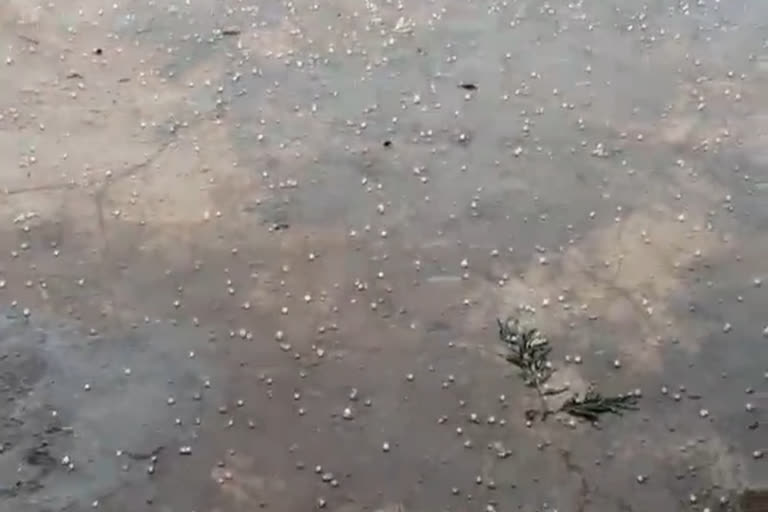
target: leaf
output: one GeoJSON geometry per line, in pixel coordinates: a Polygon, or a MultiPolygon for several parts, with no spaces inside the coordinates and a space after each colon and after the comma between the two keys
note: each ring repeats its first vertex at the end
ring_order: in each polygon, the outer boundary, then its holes
{"type": "Polygon", "coordinates": [[[595,390],[589,389],[582,399],[575,395],[567,400],[563,405],[560,410],[574,416],[582,418],[592,422],[598,421],[600,416],[607,413],[621,415],[624,411],[637,409],[638,396],[631,394],[612,396],[604,396],[595,390]]]}
{"type": "Polygon", "coordinates": [[[503,322],[497,319],[500,340],[507,346],[509,351],[506,357],[507,361],[520,368],[524,379],[527,385],[537,387],[548,380],[552,374],[551,363],[547,360],[551,349],[548,341],[540,333],[537,328],[523,328],[518,320],[510,318],[503,322]]]}

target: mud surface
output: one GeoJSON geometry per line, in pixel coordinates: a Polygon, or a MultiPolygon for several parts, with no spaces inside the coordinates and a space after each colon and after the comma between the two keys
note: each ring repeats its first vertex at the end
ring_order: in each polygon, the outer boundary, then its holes
{"type": "Polygon", "coordinates": [[[59,1],[5,0],[0,10],[0,510],[13,512],[118,511],[206,512],[283,511],[555,511],[737,510],[741,491],[768,485],[768,319],[768,151],[768,55],[764,36],[768,4],[762,0],[716,1],[367,1],[59,1]],[[503,356],[495,318],[518,315],[548,334],[557,385],[642,394],[639,411],[601,421],[600,428],[559,415],[527,425],[524,411],[538,402],[503,356]]]}

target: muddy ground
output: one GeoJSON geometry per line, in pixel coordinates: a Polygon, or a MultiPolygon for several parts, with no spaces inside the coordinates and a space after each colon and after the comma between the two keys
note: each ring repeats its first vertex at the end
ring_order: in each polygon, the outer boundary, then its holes
{"type": "Polygon", "coordinates": [[[17,512],[122,511],[194,512],[289,511],[620,511],[737,510],[739,492],[768,485],[768,317],[768,53],[765,33],[768,5],[764,0],[374,1],[59,0],[4,0],[0,10],[0,510],[17,512]],[[495,321],[510,314],[542,329],[552,345],[553,383],[570,389],[549,404],[593,386],[607,393],[642,393],[637,411],[591,424],[560,414],[526,423],[525,411],[538,406],[536,394],[505,359],[495,321]]]}

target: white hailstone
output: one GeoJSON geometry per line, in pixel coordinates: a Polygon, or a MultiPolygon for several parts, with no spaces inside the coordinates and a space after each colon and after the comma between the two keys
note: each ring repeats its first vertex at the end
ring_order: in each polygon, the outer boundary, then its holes
{"type": "Polygon", "coordinates": [[[354,414],[351,408],[350,407],[346,407],[343,411],[342,417],[346,420],[351,420],[354,418],[354,414]]]}
{"type": "Polygon", "coordinates": [[[465,257],[460,263],[461,268],[468,268],[469,264],[467,259],[465,257]]]}
{"type": "Polygon", "coordinates": [[[705,418],[707,418],[709,415],[709,411],[706,409],[700,409],[699,413],[700,417],[705,418]]]}
{"type": "Polygon", "coordinates": [[[745,404],[745,410],[749,412],[755,411],[754,410],[755,408],[753,404],[748,402],[748,403],[745,404]]]}
{"type": "Polygon", "coordinates": [[[646,482],[648,476],[640,474],[636,477],[637,482],[641,484],[646,482]]]}
{"type": "Polygon", "coordinates": [[[620,368],[621,368],[622,364],[620,360],[618,359],[617,359],[613,361],[613,367],[617,369],[620,368]]]}
{"type": "Polygon", "coordinates": [[[385,452],[389,452],[390,450],[390,445],[388,442],[384,442],[382,445],[382,450],[385,452]]]}

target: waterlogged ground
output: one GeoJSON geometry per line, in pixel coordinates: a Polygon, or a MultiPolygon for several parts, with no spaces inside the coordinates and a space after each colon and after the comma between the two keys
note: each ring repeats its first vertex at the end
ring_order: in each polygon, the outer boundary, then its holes
{"type": "Polygon", "coordinates": [[[122,511],[194,512],[297,511],[623,511],[738,510],[738,493],[768,484],[768,116],[768,52],[765,37],[768,4],[762,0],[386,1],[70,1],[4,0],[0,16],[0,510],[17,512],[122,511]],[[495,318],[515,315],[545,331],[552,345],[553,383],[572,389],[555,402],[594,385],[605,393],[641,392],[640,410],[593,426],[558,415],[527,425],[524,412],[539,401],[503,356],[495,318]]]}

